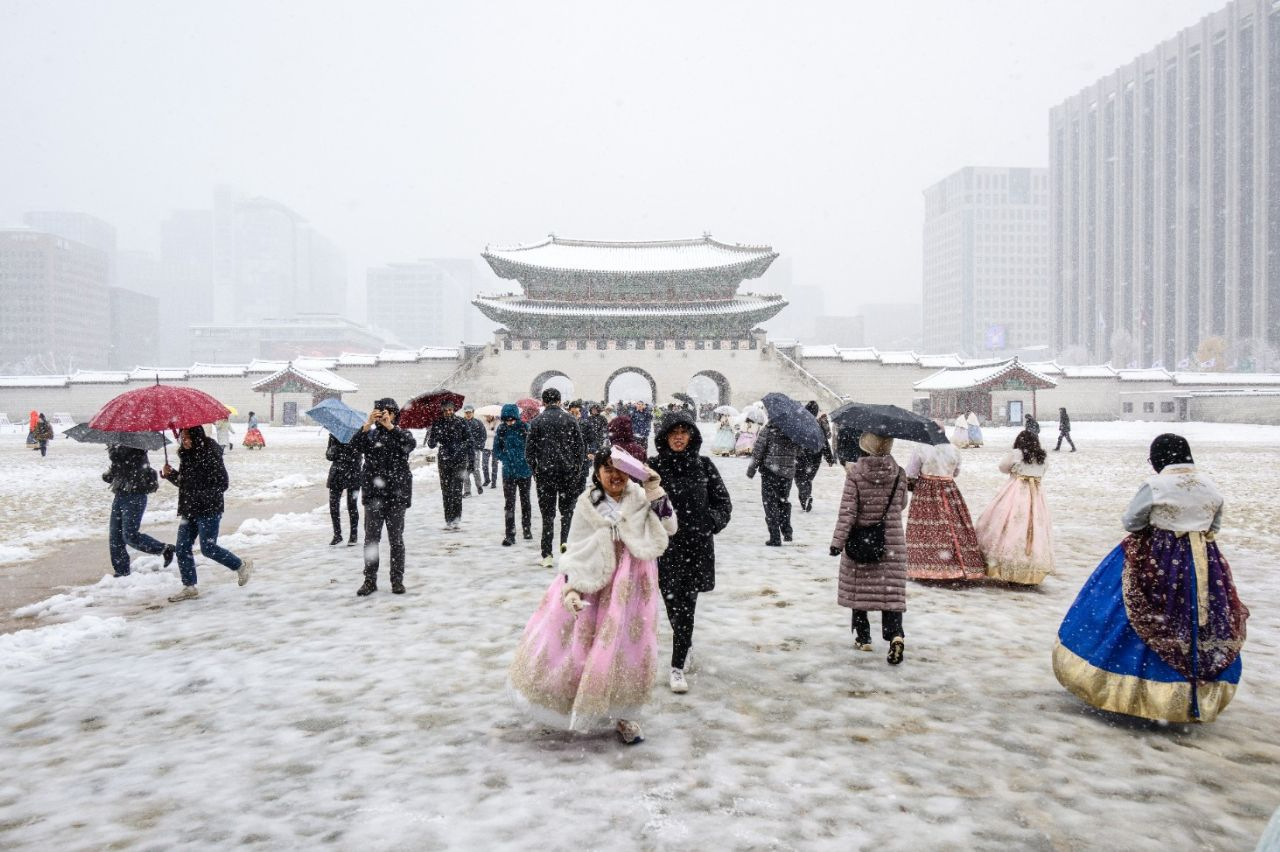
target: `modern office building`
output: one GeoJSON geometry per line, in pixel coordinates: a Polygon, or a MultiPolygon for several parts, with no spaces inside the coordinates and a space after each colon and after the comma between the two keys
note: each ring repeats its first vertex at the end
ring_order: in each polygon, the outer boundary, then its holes
{"type": "MultiPolygon", "coordinates": [[[[966,167],[926,189],[923,235],[923,304],[921,308],[921,347],[929,353],[956,353],[976,357],[1046,343],[1049,338],[1049,194],[1047,170],[1040,168],[998,168],[966,167]]],[[[865,327],[869,344],[877,331],[874,319],[868,315],[865,327]]]]}
{"type": "Polygon", "coordinates": [[[478,267],[471,258],[436,258],[403,263],[393,263],[367,270],[367,322],[374,328],[390,332],[399,343],[412,347],[457,345],[460,341],[469,340],[482,318],[470,303],[476,294],[478,267]]]}
{"type": "Polygon", "coordinates": [[[1053,342],[1057,350],[1122,366],[1188,367],[1205,351],[1218,351],[1230,367],[1248,369],[1280,346],[1280,6],[1269,0],[1237,0],[1053,108],[1050,113],[1050,156],[1053,299],[1053,342]]]}
{"type": "Polygon", "coordinates": [[[110,286],[116,283],[115,273],[117,248],[117,233],[114,225],[90,214],[74,211],[43,210],[26,212],[23,223],[37,231],[56,235],[102,252],[107,260],[107,282],[110,286]]]}
{"type": "Polygon", "coordinates": [[[154,296],[121,287],[110,287],[109,292],[110,340],[106,366],[110,369],[132,369],[139,366],[156,366],[158,362],[158,339],[161,326],[158,299],[154,296]]]}

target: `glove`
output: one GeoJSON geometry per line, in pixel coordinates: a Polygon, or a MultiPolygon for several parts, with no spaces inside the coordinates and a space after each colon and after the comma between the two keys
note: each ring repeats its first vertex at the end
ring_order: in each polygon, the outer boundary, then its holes
{"type": "Polygon", "coordinates": [[[746,476],[750,479],[754,478],[756,471],[755,465],[749,465],[746,470],[746,476]]]}
{"type": "Polygon", "coordinates": [[[575,615],[582,611],[585,607],[580,595],[576,590],[568,589],[563,593],[562,602],[566,610],[571,614],[575,615]]]}
{"type": "Polygon", "coordinates": [[[111,471],[107,471],[102,474],[102,478],[104,482],[110,484],[113,478],[111,471]]]}
{"type": "Polygon", "coordinates": [[[841,549],[837,547],[831,546],[829,550],[830,555],[834,557],[841,555],[841,549]]]}
{"type": "Polygon", "coordinates": [[[666,496],[666,491],[660,486],[662,481],[661,476],[650,468],[646,466],[646,471],[650,474],[643,484],[646,499],[651,503],[666,496]]]}

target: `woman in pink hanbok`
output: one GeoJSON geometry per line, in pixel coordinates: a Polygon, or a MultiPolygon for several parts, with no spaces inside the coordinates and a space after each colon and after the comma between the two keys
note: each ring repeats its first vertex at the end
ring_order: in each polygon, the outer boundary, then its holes
{"type": "Polygon", "coordinates": [[[1009,475],[1009,479],[976,522],[976,530],[981,549],[985,556],[987,577],[1023,585],[1039,585],[1053,570],[1051,519],[1041,490],[1041,482],[1046,469],[1046,455],[1036,435],[1024,430],[1016,438],[1012,449],[1000,462],[999,469],[1009,475]]]}
{"type": "Polygon", "coordinates": [[[560,570],[525,629],[509,672],[509,682],[518,704],[538,720],[583,733],[614,727],[624,743],[633,744],[644,740],[637,715],[649,698],[657,669],[657,557],[665,551],[678,523],[657,474],[651,471],[642,486],[613,465],[610,454],[599,453],[593,464],[593,484],[577,501],[564,555],[560,559],[560,570]]]}

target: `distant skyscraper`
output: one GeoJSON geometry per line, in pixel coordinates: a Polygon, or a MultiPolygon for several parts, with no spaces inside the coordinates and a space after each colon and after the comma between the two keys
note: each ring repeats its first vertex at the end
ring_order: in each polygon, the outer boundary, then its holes
{"type": "Polygon", "coordinates": [[[117,235],[115,227],[110,223],[89,214],[71,211],[47,211],[31,211],[25,214],[24,223],[35,230],[57,235],[103,252],[107,262],[107,284],[115,284],[115,275],[117,248],[117,235]]]}
{"type": "Polygon", "coordinates": [[[375,329],[384,329],[394,335],[401,344],[414,347],[429,345],[452,345],[468,340],[481,318],[470,303],[476,294],[477,266],[471,259],[439,258],[406,263],[395,263],[369,270],[367,280],[368,324],[375,329]]]}
{"type": "MultiPolygon", "coordinates": [[[[1049,255],[1048,174],[1046,169],[965,167],[924,191],[925,201],[922,327],[924,352],[935,353],[955,352],[972,356],[1044,344],[1049,340],[1049,255]]],[[[876,325],[869,317],[866,326],[869,342],[875,333],[876,325]]]]}
{"type": "Polygon", "coordinates": [[[1280,348],[1280,7],[1270,0],[1237,0],[1050,110],[1050,148],[1053,244],[1053,344],[1060,350],[1078,350],[1117,366],[1162,364],[1169,368],[1190,366],[1201,343],[1214,336],[1224,339],[1231,363],[1246,367],[1261,347],[1280,348]]]}
{"type": "Polygon", "coordinates": [[[110,287],[109,291],[110,343],[106,366],[111,369],[132,369],[138,366],[156,366],[158,355],[158,331],[161,326],[157,297],[121,287],[110,287]]]}
{"type": "Polygon", "coordinates": [[[110,341],[108,269],[106,252],[57,235],[23,228],[0,230],[0,372],[45,373],[107,367],[110,341]]]}

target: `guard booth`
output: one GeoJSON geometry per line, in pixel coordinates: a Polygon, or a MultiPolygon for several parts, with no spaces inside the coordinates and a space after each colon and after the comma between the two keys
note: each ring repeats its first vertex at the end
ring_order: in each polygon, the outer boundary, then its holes
{"type": "Polygon", "coordinates": [[[286,367],[253,384],[252,391],[270,395],[269,422],[280,425],[297,425],[299,405],[304,403],[308,409],[329,398],[341,399],[342,394],[355,392],[359,389],[355,384],[325,369],[313,368],[302,369],[290,361],[286,367]],[[277,401],[280,405],[277,413],[277,401]]]}
{"type": "Polygon", "coordinates": [[[1007,361],[981,367],[944,369],[914,384],[916,391],[928,393],[930,416],[947,421],[972,410],[984,424],[1013,425],[1022,423],[1025,413],[1036,414],[1036,391],[1056,387],[1055,381],[1029,368],[1015,357],[1007,361]]]}

